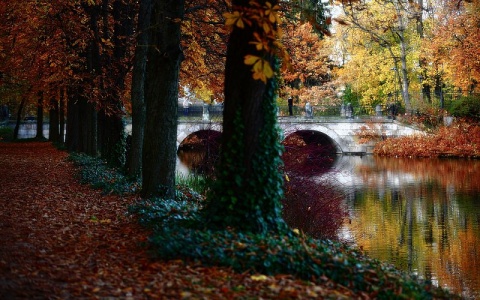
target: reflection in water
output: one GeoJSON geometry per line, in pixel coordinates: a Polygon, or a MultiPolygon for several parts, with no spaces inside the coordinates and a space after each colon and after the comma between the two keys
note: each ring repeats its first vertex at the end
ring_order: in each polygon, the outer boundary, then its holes
{"type": "MultiPolygon", "coordinates": [[[[291,226],[301,228],[312,236],[327,235],[333,232],[326,229],[329,223],[324,221],[342,218],[345,205],[349,215],[338,236],[342,239],[355,244],[364,249],[369,256],[390,263],[408,272],[414,273],[439,285],[447,287],[469,298],[480,298],[480,161],[473,160],[421,159],[404,159],[351,156],[339,156],[333,162],[333,166],[329,172],[309,178],[309,182],[316,181],[317,187],[304,188],[301,182],[292,182],[290,186],[294,201],[285,204],[284,216],[291,226]],[[332,191],[332,201],[317,201],[314,195],[332,191]],[[344,202],[338,200],[338,195],[344,195],[344,202]],[[328,208],[329,214],[324,213],[328,208]]],[[[196,165],[202,161],[192,158],[196,165]]],[[[336,229],[337,225],[334,221],[331,226],[336,229]]]]}
{"type": "Polygon", "coordinates": [[[326,181],[321,181],[294,176],[287,182],[285,182],[285,198],[283,202],[283,217],[288,225],[292,228],[298,229],[315,238],[322,238],[337,239],[338,233],[341,228],[345,218],[349,215],[343,200],[344,196],[339,187],[331,184],[326,181]]]}
{"type": "Polygon", "coordinates": [[[289,179],[284,182],[283,218],[290,227],[298,229],[315,238],[322,238],[337,239],[338,233],[347,215],[347,211],[343,200],[344,196],[340,187],[332,184],[327,180],[317,178],[332,168],[336,158],[336,151],[328,137],[317,132],[311,131],[298,131],[286,137],[283,142],[285,149],[282,158],[284,165],[283,170],[289,179]]]}
{"type": "Polygon", "coordinates": [[[343,236],[361,247],[372,257],[389,262],[406,271],[415,273],[440,285],[445,286],[470,298],[480,298],[480,203],[478,195],[480,188],[480,161],[462,160],[416,159],[401,159],[366,157],[343,157],[336,168],[337,176],[348,190],[347,205],[350,211],[350,221],[344,227],[343,236]]]}
{"type": "Polygon", "coordinates": [[[180,161],[180,164],[177,163],[177,169],[183,173],[187,173],[191,171],[197,174],[213,176],[216,163],[219,158],[220,140],[221,133],[211,130],[202,130],[190,135],[183,141],[179,148],[177,155],[180,161]]]}

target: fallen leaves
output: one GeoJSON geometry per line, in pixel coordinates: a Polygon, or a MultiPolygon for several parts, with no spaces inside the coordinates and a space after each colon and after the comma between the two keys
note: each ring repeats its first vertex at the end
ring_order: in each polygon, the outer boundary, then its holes
{"type": "Polygon", "coordinates": [[[406,157],[457,157],[476,158],[480,157],[480,127],[476,124],[463,121],[459,121],[450,126],[441,126],[434,134],[426,135],[417,135],[392,138],[387,139],[376,144],[373,154],[381,156],[406,157]]]}
{"type": "Polygon", "coordinates": [[[142,247],[149,233],[137,225],[136,221],[126,214],[128,205],[135,200],[133,196],[125,197],[103,194],[77,182],[74,176],[75,169],[67,159],[67,153],[57,150],[50,143],[0,143],[0,237],[0,299],[87,299],[110,298],[133,299],[234,299],[249,298],[280,299],[295,298],[312,299],[320,297],[349,298],[357,296],[351,291],[328,282],[321,286],[282,275],[273,276],[237,274],[226,268],[208,267],[181,261],[153,261],[142,247]]]}

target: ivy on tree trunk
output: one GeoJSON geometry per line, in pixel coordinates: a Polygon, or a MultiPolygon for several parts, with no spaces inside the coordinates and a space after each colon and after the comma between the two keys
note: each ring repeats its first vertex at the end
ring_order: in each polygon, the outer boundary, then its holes
{"type": "MultiPolygon", "coordinates": [[[[204,214],[210,226],[221,228],[232,227],[242,231],[258,233],[277,232],[285,229],[285,224],[281,216],[281,200],[283,196],[282,186],[283,182],[279,167],[281,163],[280,155],[282,151],[276,117],[276,95],[277,85],[275,77],[265,82],[253,79],[250,66],[245,65],[244,58],[247,54],[262,55],[249,43],[252,39],[253,34],[257,28],[253,27],[235,28],[232,32],[228,43],[225,78],[225,96],[221,156],[216,179],[204,210],[204,214]]],[[[268,53],[266,58],[274,68],[279,68],[274,57],[268,53]]],[[[241,6],[248,6],[248,1],[234,1],[234,7],[241,6]]]]}

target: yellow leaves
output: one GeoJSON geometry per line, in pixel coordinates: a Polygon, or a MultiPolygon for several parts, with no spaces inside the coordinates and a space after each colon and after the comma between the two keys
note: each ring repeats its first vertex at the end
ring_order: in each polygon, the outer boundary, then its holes
{"type": "Polygon", "coordinates": [[[265,275],[261,274],[257,275],[251,275],[251,279],[255,281],[264,281],[268,279],[269,278],[265,275]]]}
{"type": "Polygon", "coordinates": [[[270,47],[269,46],[269,41],[263,38],[256,32],[254,32],[254,35],[255,41],[249,42],[251,44],[255,45],[256,49],[259,51],[264,51],[262,50],[269,51],[270,47]]]}
{"type": "Polygon", "coordinates": [[[107,39],[101,38],[102,43],[106,46],[110,47],[114,47],[114,46],[111,40],[109,39],[107,39]]]}
{"type": "Polygon", "coordinates": [[[228,12],[223,14],[226,20],[225,25],[230,26],[236,26],[243,29],[245,27],[245,23],[249,24],[250,26],[251,22],[245,19],[244,18],[242,13],[238,11],[234,11],[233,13],[228,13],[228,12]]]}
{"type": "Polygon", "coordinates": [[[112,222],[111,219],[98,219],[96,216],[92,215],[89,220],[92,223],[109,224],[112,222]]]}
{"type": "Polygon", "coordinates": [[[239,242],[236,242],[235,245],[237,248],[242,250],[247,248],[248,246],[247,244],[239,242]]]}
{"type": "Polygon", "coordinates": [[[244,61],[245,65],[253,65],[252,70],[254,79],[264,81],[262,82],[266,83],[267,79],[273,77],[274,73],[272,68],[271,67],[269,62],[260,57],[253,55],[246,55],[244,61]]]}
{"type": "Polygon", "coordinates": [[[246,10],[244,12],[236,10],[231,13],[225,13],[222,15],[226,18],[225,25],[228,26],[235,26],[239,28],[245,28],[245,24],[251,26],[254,20],[255,21],[260,24],[264,31],[268,33],[274,29],[272,25],[281,23],[278,14],[280,7],[279,5],[273,5],[267,1],[264,7],[259,7],[257,3],[251,0],[250,4],[257,8],[246,10]]]}
{"type": "Polygon", "coordinates": [[[276,24],[280,24],[280,19],[278,16],[278,11],[280,8],[280,6],[278,5],[273,5],[269,2],[266,2],[265,7],[265,16],[267,16],[269,21],[273,24],[278,23],[276,24]]]}

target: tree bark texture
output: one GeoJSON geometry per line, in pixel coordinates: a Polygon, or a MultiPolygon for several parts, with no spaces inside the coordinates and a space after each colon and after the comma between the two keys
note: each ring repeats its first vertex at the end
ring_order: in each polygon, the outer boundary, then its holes
{"type": "Polygon", "coordinates": [[[142,168],[142,158],[145,122],[146,113],[144,96],[145,92],[145,82],[146,64],[148,41],[148,36],[147,29],[150,23],[151,11],[151,0],[141,0],[137,28],[138,29],[137,44],[135,50],[134,62],[132,76],[131,98],[132,106],[132,135],[129,155],[127,158],[127,171],[129,175],[134,177],[141,176],[142,168]]]}
{"type": "Polygon", "coordinates": [[[156,197],[175,198],[176,143],[177,131],[179,70],[183,55],[180,45],[181,31],[181,23],[184,13],[184,0],[154,0],[152,8],[150,39],[148,53],[147,68],[145,88],[146,116],[143,156],[142,185],[142,197],[156,197]]]}

